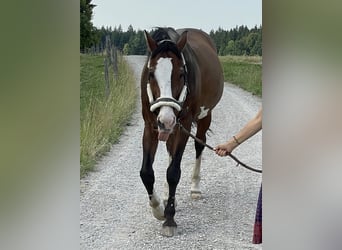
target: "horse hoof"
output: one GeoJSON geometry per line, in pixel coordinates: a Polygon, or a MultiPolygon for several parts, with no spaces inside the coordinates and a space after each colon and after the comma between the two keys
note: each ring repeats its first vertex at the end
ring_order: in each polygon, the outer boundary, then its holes
{"type": "Polygon", "coordinates": [[[162,235],[168,237],[172,237],[177,234],[177,227],[173,226],[163,226],[162,229],[162,235]]]}
{"type": "Polygon", "coordinates": [[[191,191],[191,198],[195,200],[198,199],[200,199],[202,197],[201,192],[202,191],[191,191]]]}
{"type": "Polygon", "coordinates": [[[152,207],[152,213],[155,218],[159,220],[165,220],[164,214],[164,210],[163,206],[160,205],[156,207],[152,207]]]}

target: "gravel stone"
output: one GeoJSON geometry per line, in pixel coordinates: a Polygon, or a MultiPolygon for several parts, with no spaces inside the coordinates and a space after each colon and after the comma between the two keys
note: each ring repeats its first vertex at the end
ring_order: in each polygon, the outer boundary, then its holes
{"type": "MultiPolygon", "coordinates": [[[[111,147],[111,151],[97,163],[95,170],[80,180],[80,249],[140,249],[144,250],[159,249],[262,249],[262,245],[251,244],[258,193],[263,175],[248,170],[236,164],[233,160],[227,157],[220,158],[207,148],[203,152],[201,172],[201,182],[202,198],[198,200],[191,200],[190,195],[191,173],[195,160],[194,141],[190,138],[183,157],[181,169],[182,173],[176,196],[178,205],[176,211],[175,220],[178,224],[177,233],[174,237],[165,237],[161,235],[162,222],[154,218],[148,204],[148,196],[140,178],[139,173],[142,161],[142,143],[143,121],[141,113],[140,94],[138,95],[137,107],[119,142],[111,147]]],[[[250,119],[255,115],[261,106],[261,99],[229,83],[225,83],[224,93],[221,100],[213,112],[213,119],[207,141],[208,145],[215,146],[232,136],[250,119]]],[[[262,168],[262,131],[239,146],[234,152],[239,159],[247,164],[258,168],[262,168]]],[[[165,143],[160,141],[155,159],[154,168],[156,180],[155,189],[162,198],[168,160],[165,143]]],[[[134,71],[137,83],[137,91],[140,93],[140,75],[146,56],[126,56],[125,58],[134,71]]]]}

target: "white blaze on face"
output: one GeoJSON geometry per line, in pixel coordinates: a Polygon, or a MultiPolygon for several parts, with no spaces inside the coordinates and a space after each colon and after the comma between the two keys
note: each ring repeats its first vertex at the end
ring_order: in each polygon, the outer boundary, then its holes
{"type": "MultiPolygon", "coordinates": [[[[157,62],[156,68],[154,74],[159,86],[160,92],[160,97],[167,97],[172,98],[171,80],[172,70],[172,61],[171,63],[172,58],[160,58],[157,62]]],[[[166,141],[168,137],[169,132],[171,132],[176,122],[176,117],[172,108],[168,106],[162,106],[159,113],[158,118],[159,121],[164,124],[166,130],[171,130],[167,133],[164,131],[160,131],[159,136],[160,140],[166,141]]]]}
{"type": "Polygon", "coordinates": [[[172,65],[172,61],[171,63],[172,58],[160,58],[157,62],[155,73],[154,73],[160,89],[160,97],[172,97],[171,83],[172,65]]]}

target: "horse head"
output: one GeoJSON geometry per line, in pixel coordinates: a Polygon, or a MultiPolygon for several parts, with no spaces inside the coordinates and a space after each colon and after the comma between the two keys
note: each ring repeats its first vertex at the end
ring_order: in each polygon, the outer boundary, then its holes
{"type": "Polygon", "coordinates": [[[187,32],[182,33],[176,42],[172,41],[166,34],[161,38],[157,36],[153,37],[144,31],[148,49],[151,54],[148,60],[147,66],[148,74],[148,80],[146,89],[150,107],[150,112],[155,113],[157,117],[158,131],[158,139],[162,141],[167,141],[169,136],[172,132],[177,122],[177,116],[182,109],[182,107],[187,95],[187,70],[186,65],[182,51],[186,44],[187,40],[187,32]]]}

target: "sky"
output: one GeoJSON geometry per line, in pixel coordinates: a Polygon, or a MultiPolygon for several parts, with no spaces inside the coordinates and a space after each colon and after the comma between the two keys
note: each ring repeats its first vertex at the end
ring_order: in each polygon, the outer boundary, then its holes
{"type": "Polygon", "coordinates": [[[126,31],[129,25],[132,25],[134,30],[145,30],[149,31],[155,27],[159,26],[164,27],[166,26],[176,28],[198,28],[208,32],[212,30],[216,30],[220,27],[225,30],[229,30],[238,26],[245,25],[249,28],[262,25],[262,0],[167,0],[122,0],[118,1],[110,0],[93,0],[92,4],[98,5],[93,10],[93,17],[92,21],[94,26],[99,28],[103,27],[117,27],[121,24],[123,31],[126,31]]]}

